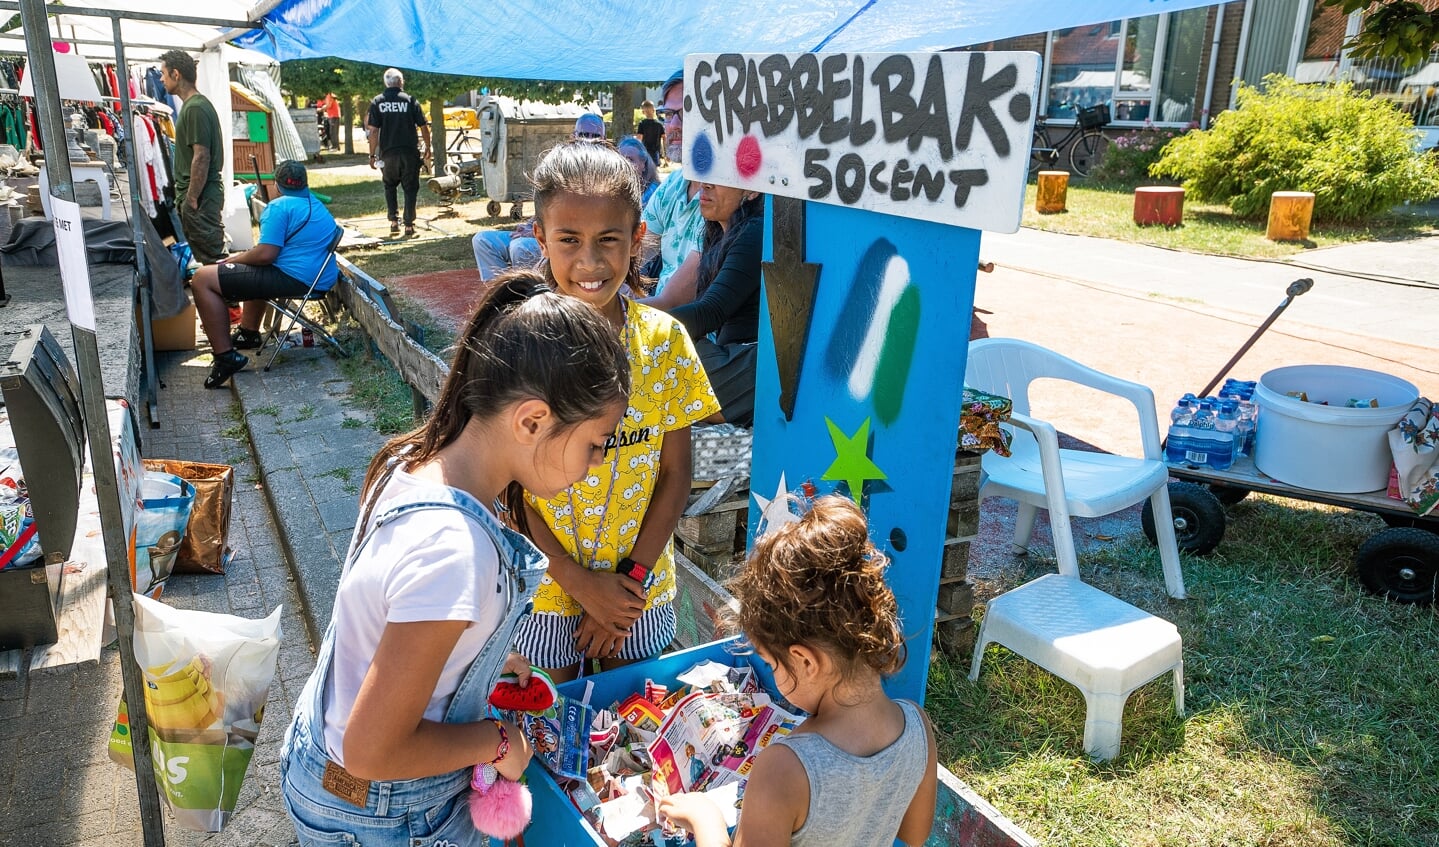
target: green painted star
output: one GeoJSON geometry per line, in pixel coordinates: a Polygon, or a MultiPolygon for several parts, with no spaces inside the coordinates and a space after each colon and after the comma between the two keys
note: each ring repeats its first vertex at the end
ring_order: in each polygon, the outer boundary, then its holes
{"type": "Polygon", "coordinates": [[[853,436],[846,436],[834,422],[826,416],[825,420],[836,452],[836,458],[822,476],[823,480],[842,480],[847,483],[851,497],[857,504],[861,504],[864,482],[868,480],[886,480],[887,476],[868,456],[868,439],[871,420],[867,417],[853,436]]]}

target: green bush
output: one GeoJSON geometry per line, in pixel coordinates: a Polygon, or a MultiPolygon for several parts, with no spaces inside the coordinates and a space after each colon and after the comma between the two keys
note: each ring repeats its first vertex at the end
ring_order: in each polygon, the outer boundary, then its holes
{"type": "Polygon", "coordinates": [[[1095,182],[1133,186],[1150,179],[1150,169],[1159,159],[1163,148],[1173,139],[1181,136],[1189,130],[1147,127],[1118,135],[1114,137],[1103,158],[1091,175],[1095,182]]]}
{"type": "Polygon", "coordinates": [[[1190,197],[1202,201],[1227,203],[1238,216],[1265,215],[1272,192],[1284,190],[1310,191],[1316,195],[1314,219],[1341,222],[1359,221],[1406,201],[1425,201],[1439,194],[1439,161],[1415,150],[1416,135],[1411,118],[1387,102],[1354,90],[1352,84],[1304,85],[1277,74],[1265,78],[1263,89],[1241,85],[1236,109],[1219,114],[1209,130],[1192,132],[1167,144],[1151,172],[1155,176],[1181,179],[1190,197]]]}

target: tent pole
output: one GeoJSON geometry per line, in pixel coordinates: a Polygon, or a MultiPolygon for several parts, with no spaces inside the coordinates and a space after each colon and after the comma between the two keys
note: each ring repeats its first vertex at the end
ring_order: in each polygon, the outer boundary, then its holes
{"type": "MultiPolygon", "coordinates": [[[[128,708],[143,835],[145,847],[162,847],[166,841],[149,742],[149,727],[143,683],[133,650],[134,607],[119,491],[94,327],[72,324],[71,329],[84,412],[84,421],[101,520],[109,586],[117,629],[123,687],[128,708]]],[[[67,207],[74,208],[74,183],[63,132],[58,86],[45,0],[21,0],[19,5],[29,56],[40,132],[46,155],[53,214],[57,231],[57,251],[62,254],[61,277],[67,301],[88,304],[93,313],[93,300],[83,259],[68,279],[63,258],[67,242],[73,243],[73,232],[60,237],[65,223],[79,224],[66,219],[67,207]]]]}
{"type": "Polygon", "coordinates": [[[141,203],[136,136],[128,86],[129,76],[120,18],[111,18],[120,86],[121,119],[126,130],[127,148],[127,181],[130,197],[132,235],[136,250],[136,265],[141,317],[141,331],[146,379],[146,391],[149,422],[152,428],[159,426],[158,403],[159,374],[155,354],[151,308],[153,293],[143,228],[139,216],[144,212],[141,203]]]}

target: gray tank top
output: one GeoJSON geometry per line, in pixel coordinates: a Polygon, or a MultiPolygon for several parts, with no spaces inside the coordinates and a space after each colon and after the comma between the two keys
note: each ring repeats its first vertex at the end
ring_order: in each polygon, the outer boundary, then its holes
{"type": "Polygon", "coordinates": [[[804,767],[809,781],[809,806],[805,824],[792,835],[791,847],[892,847],[904,815],[925,774],[928,757],[927,736],[918,707],[908,701],[897,701],[905,714],[905,728],[896,742],[868,757],[854,756],[836,747],[817,733],[800,733],[779,738],[774,741],[790,748],[804,767]]]}

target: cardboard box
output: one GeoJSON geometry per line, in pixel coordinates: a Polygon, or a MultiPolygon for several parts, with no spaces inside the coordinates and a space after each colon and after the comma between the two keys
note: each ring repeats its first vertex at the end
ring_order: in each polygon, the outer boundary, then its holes
{"type": "Polygon", "coordinates": [[[197,340],[197,314],[194,306],[191,302],[180,314],[174,317],[152,322],[154,342],[155,351],[183,351],[196,349],[197,340]]]}

